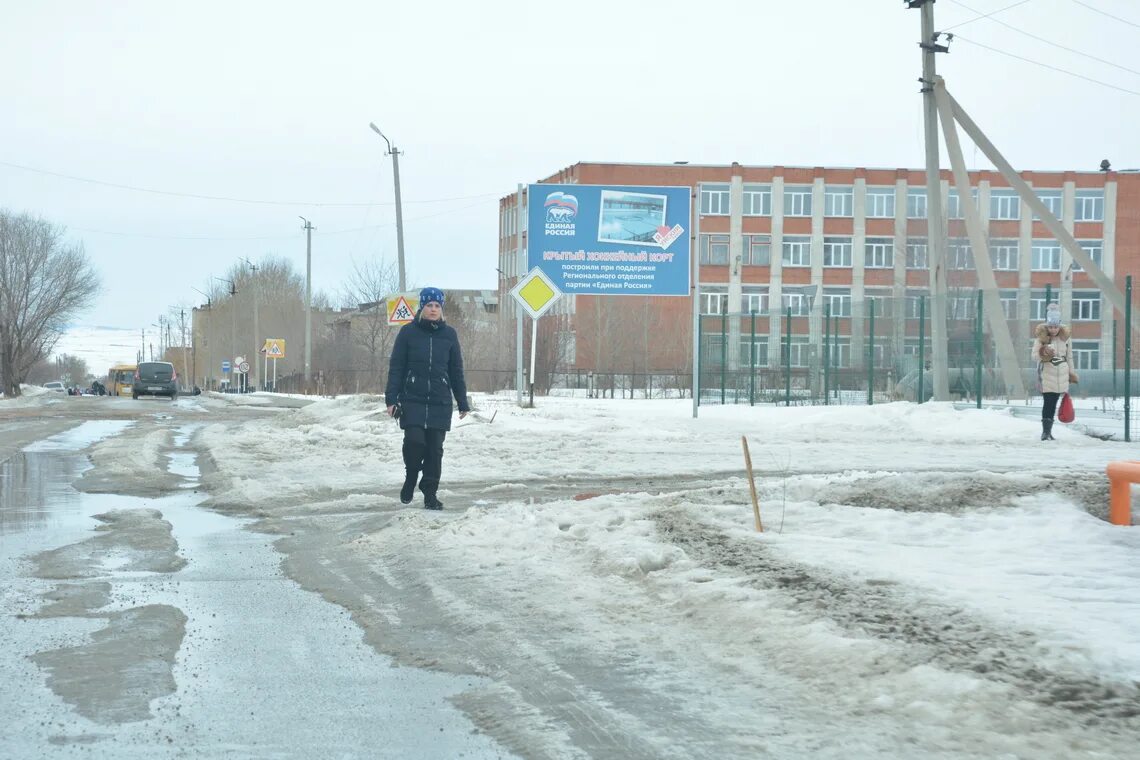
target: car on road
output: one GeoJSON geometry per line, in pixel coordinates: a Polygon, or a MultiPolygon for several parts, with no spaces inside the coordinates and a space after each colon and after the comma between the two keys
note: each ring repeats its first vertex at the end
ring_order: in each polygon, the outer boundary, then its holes
{"type": "Polygon", "coordinates": [[[58,381],[53,381],[45,383],[41,386],[46,389],[55,391],[60,392],[66,392],[66,389],[63,383],[58,381]]]}
{"type": "Polygon", "coordinates": [[[169,362],[140,362],[135,372],[131,392],[132,398],[137,400],[141,395],[168,396],[173,400],[178,394],[177,374],[173,364],[169,362]]]}

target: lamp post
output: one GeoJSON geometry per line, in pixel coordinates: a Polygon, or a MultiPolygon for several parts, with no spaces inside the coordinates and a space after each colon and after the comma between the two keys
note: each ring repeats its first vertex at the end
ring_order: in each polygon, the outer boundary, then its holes
{"type": "MultiPolygon", "coordinates": [[[[193,377],[197,380],[197,363],[198,343],[192,327],[192,334],[191,338],[192,346],[192,369],[193,377]]],[[[204,342],[207,349],[205,364],[206,367],[211,367],[210,358],[210,354],[211,346],[209,338],[209,316],[205,316],[206,324],[202,327],[205,334],[204,342]]],[[[212,313],[212,300],[210,296],[194,287],[191,288],[206,298],[206,306],[204,307],[207,313],[212,313]]],[[[205,374],[202,377],[204,388],[209,389],[209,383],[205,374]]]]}
{"type": "Polygon", "coordinates": [[[258,287],[257,272],[259,267],[246,258],[245,261],[253,273],[253,281],[252,285],[253,297],[253,328],[254,332],[253,341],[254,350],[251,354],[253,371],[253,389],[256,391],[259,387],[259,366],[258,357],[261,347],[257,345],[260,340],[259,321],[259,317],[258,312],[259,308],[258,287]]]}
{"type": "Polygon", "coordinates": [[[304,380],[305,392],[308,392],[311,376],[311,233],[314,228],[306,218],[300,217],[304,223],[303,228],[306,232],[306,277],[305,310],[304,362],[304,380]]]}
{"type": "Polygon", "coordinates": [[[403,235],[402,214],[401,193],[398,160],[399,151],[374,123],[370,122],[369,127],[385,141],[387,148],[385,155],[392,155],[395,193],[398,261],[399,290],[402,294],[406,288],[405,269],[405,261],[403,235]]]}
{"type": "MultiPolygon", "coordinates": [[[[231,279],[215,277],[214,279],[226,282],[230,284],[230,292],[231,298],[229,306],[231,313],[231,361],[236,355],[236,284],[231,279]]],[[[231,366],[231,378],[236,369],[231,366]]],[[[227,377],[227,390],[229,390],[229,382],[227,377]]]]}

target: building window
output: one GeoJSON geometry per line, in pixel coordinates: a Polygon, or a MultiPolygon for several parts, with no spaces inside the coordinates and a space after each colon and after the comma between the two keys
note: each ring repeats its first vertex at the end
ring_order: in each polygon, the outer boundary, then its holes
{"type": "Polygon", "coordinates": [[[740,295],[743,301],[744,313],[751,313],[764,314],[768,313],[768,291],[758,291],[756,292],[745,292],[740,295]]]}
{"type": "Polygon", "coordinates": [[[745,366],[767,366],[769,361],[768,356],[768,341],[767,336],[762,337],[758,335],[753,343],[750,335],[742,338],[740,346],[740,363],[745,366]]]}
{"type": "Polygon", "coordinates": [[[868,188],[866,194],[866,218],[895,218],[895,188],[868,188]]]}
{"type": "Polygon", "coordinates": [[[703,305],[703,314],[719,315],[728,313],[728,294],[725,292],[712,292],[706,291],[702,293],[703,305]]]}
{"type": "Polygon", "coordinates": [[[913,239],[907,241],[907,248],[906,269],[924,270],[928,268],[928,247],[926,239],[913,239]]]}
{"type": "Polygon", "coordinates": [[[889,318],[894,316],[893,299],[889,293],[869,290],[864,293],[864,317],[869,317],[872,303],[874,307],[874,315],[877,320],[881,317],[889,318]]]}
{"type": "Polygon", "coordinates": [[[850,268],[852,264],[852,239],[848,237],[825,237],[823,244],[823,267],[845,267],[850,268]]]}
{"type": "Polygon", "coordinates": [[[907,194],[907,217],[913,219],[927,218],[927,193],[925,189],[908,189],[907,194]]]}
{"type": "Polygon", "coordinates": [[[1055,240],[1033,240],[1032,245],[1032,260],[1031,267],[1033,271],[1060,271],[1061,251],[1061,245],[1055,240]]]}
{"type": "Polygon", "coordinates": [[[824,215],[828,217],[853,217],[853,188],[849,186],[843,186],[833,187],[829,186],[825,188],[824,198],[825,204],[824,215]]]}
{"type": "Polygon", "coordinates": [[[976,267],[969,241],[961,238],[953,238],[948,240],[947,257],[947,265],[949,269],[972,270],[976,267]]]}
{"type": "Polygon", "coordinates": [[[761,185],[745,184],[743,188],[743,216],[771,216],[771,187],[767,185],[761,185]]]}
{"type": "Polygon", "coordinates": [[[829,346],[830,359],[829,363],[831,367],[836,368],[851,367],[850,336],[844,336],[834,335],[829,346]]]}
{"type": "Polygon", "coordinates": [[[948,301],[949,309],[948,319],[960,321],[967,321],[975,318],[977,297],[975,293],[968,295],[961,295],[951,296],[948,301]]]}
{"type": "Polygon", "coordinates": [[[781,295],[781,301],[782,313],[785,314],[790,307],[792,316],[809,316],[811,307],[809,298],[803,294],[799,293],[787,293],[781,295]]]}
{"type": "Polygon", "coordinates": [[[866,268],[893,268],[893,254],[894,244],[891,238],[873,238],[866,238],[865,247],[865,259],[864,264],[866,268]]]}
{"type": "Polygon", "coordinates": [[[1074,369],[1079,370],[1096,370],[1100,369],[1100,349],[1098,344],[1094,341],[1073,341],[1072,346],[1073,351],[1074,369]]]}
{"type": "Polygon", "coordinates": [[[807,267],[811,265],[810,257],[811,239],[807,236],[784,236],[782,244],[782,265],[788,267],[807,267]]]}
{"type": "MultiPolygon", "coordinates": [[[[1035,190],[1036,194],[1041,201],[1055,218],[1062,220],[1063,208],[1063,197],[1062,190],[1035,190]]],[[[1040,220],[1040,217],[1035,214],[1033,219],[1040,220]]]]}
{"type": "Polygon", "coordinates": [[[729,215],[729,202],[730,194],[728,184],[702,184],[700,188],[701,206],[701,215],[729,215]]]}
{"type": "Polygon", "coordinates": [[[1072,298],[1071,317],[1073,321],[1099,321],[1101,317],[1101,300],[1100,293],[1096,291],[1073,291],[1072,298]]]}
{"type": "MultiPolygon", "coordinates": [[[[1030,320],[1035,321],[1044,321],[1047,308],[1044,290],[1033,290],[1030,295],[1030,320]]],[[[1052,295],[1052,303],[1057,303],[1057,291],[1053,288],[1052,295]]]]}
{"type": "Polygon", "coordinates": [[[768,266],[771,262],[771,240],[770,235],[744,235],[744,246],[743,261],[744,265],[761,266],[768,266]]]}
{"type": "Polygon", "coordinates": [[[1104,213],[1104,195],[1102,190],[1076,190],[1074,221],[1103,221],[1104,213]]]}
{"type": "Polygon", "coordinates": [[[851,317],[852,298],[849,290],[829,290],[824,290],[823,299],[824,316],[828,314],[827,308],[830,308],[830,317],[851,317]]]}
{"type": "MultiPolygon", "coordinates": [[[[1080,240],[1077,241],[1080,246],[1098,268],[1103,269],[1103,240],[1080,240]]],[[[1073,259],[1072,266],[1073,271],[1084,271],[1080,263],[1073,259]]]]}
{"type": "Polygon", "coordinates": [[[990,241],[991,263],[993,269],[999,271],[1017,271],[1019,267],[1019,250],[1018,239],[994,239],[990,241]]]}
{"type": "Polygon", "coordinates": [[[1003,313],[1007,320],[1015,320],[1017,317],[1017,300],[1018,296],[1016,290],[1001,290],[999,293],[1000,301],[1003,313]]]}
{"type": "MultiPolygon", "coordinates": [[[[958,191],[954,188],[949,190],[947,197],[947,218],[952,219],[964,219],[962,206],[958,191]]],[[[977,188],[971,190],[972,197],[976,206],[977,196],[977,188]]]]}
{"type": "Polygon", "coordinates": [[[702,234],[701,239],[701,265],[727,265],[729,254],[729,235],[710,235],[702,234]]]}
{"type": "Polygon", "coordinates": [[[918,319],[923,316],[923,309],[925,309],[925,319],[930,320],[930,312],[929,293],[924,291],[920,292],[911,291],[906,294],[906,318],[911,319],[918,319]],[[923,299],[925,299],[925,306],[923,306],[923,299]]]}
{"type": "Polygon", "coordinates": [[[1014,189],[991,189],[990,200],[990,220],[1020,220],[1020,197],[1014,189]]]}
{"type": "Polygon", "coordinates": [[[808,186],[789,186],[784,188],[784,215],[792,217],[810,217],[812,213],[812,188],[808,186]]]}
{"type": "MultiPolygon", "coordinates": [[[[808,367],[810,362],[811,348],[809,336],[793,336],[791,340],[790,351],[790,366],[797,367],[808,367]]],[[[784,348],[788,347],[785,343],[784,348]]]]}

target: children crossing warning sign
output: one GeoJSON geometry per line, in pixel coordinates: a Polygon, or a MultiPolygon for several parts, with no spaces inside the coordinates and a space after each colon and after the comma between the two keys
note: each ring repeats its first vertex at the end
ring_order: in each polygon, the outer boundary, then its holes
{"type": "Polygon", "coordinates": [[[275,339],[267,338],[260,352],[269,358],[278,359],[285,359],[285,347],[286,343],[285,339],[275,339]]]}
{"type": "Polygon", "coordinates": [[[414,320],[416,309],[418,306],[418,299],[409,295],[401,294],[388,297],[387,302],[388,325],[401,325],[409,323],[414,320]]]}

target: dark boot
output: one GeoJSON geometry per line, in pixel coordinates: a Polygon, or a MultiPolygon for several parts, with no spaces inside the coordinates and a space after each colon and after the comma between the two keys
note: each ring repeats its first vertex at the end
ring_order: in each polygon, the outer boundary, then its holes
{"type": "Polygon", "coordinates": [[[426,509],[441,510],[443,506],[436,496],[441,474],[443,450],[442,445],[442,439],[429,441],[424,453],[423,464],[423,476],[420,482],[419,487],[424,497],[424,505],[426,509]]]}
{"type": "Polygon", "coordinates": [[[1050,419],[1042,419],[1042,432],[1041,439],[1042,441],[1049,440],[1055,440],[1051,433],[1054,420],[1050,419]]]}
{"type": "Polygon", "coordinates": [[[424,445],[405,441],[402,450],[406,473],[405,480],[400,492],[401,503],[406,504],[411,503],[421,468],[423,465],[424,445]]]}

